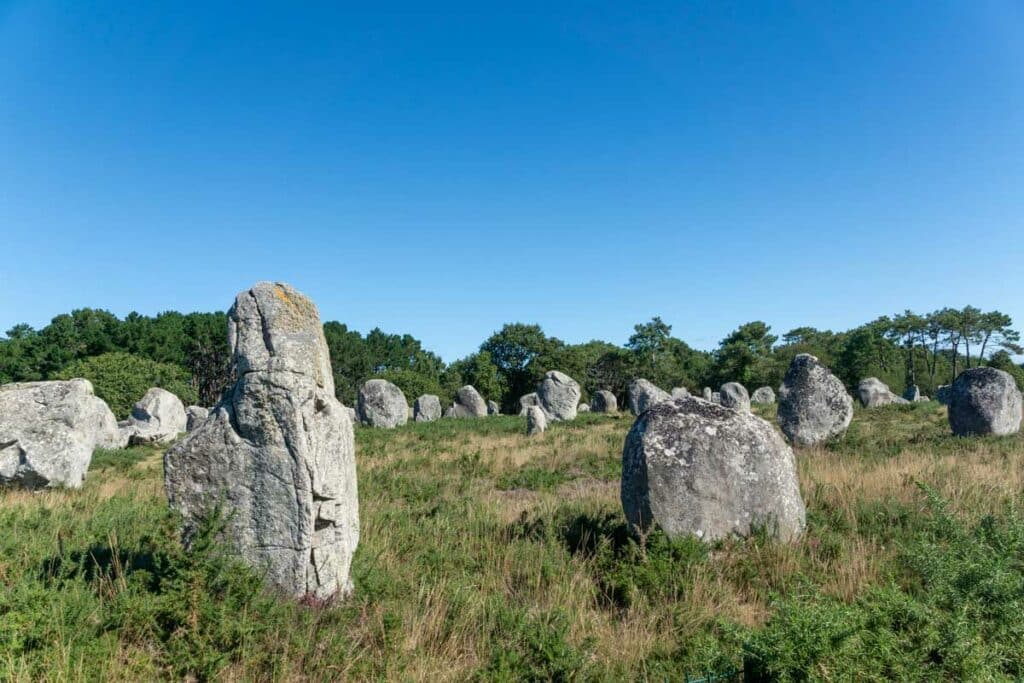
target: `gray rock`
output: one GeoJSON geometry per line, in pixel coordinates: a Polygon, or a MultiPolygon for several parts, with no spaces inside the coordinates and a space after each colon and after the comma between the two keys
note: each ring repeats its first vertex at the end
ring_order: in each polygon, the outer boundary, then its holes
{"type": "Polygon", "coordinates": [[[845,433],[852,419],[853,411],[852,399],[839,379],[832,374],[817,358],[809,354],[800,354],[795,357],[787,371],[779,395],[778,418],[780,427],[790,442],[798,446],[809,446],[818,444],[845,433]]]}
{"type": "Polygon", "coordinates": [[[456,417],[454,407],[450,406],[444,411],[443,418],[452,418],[456,417]]]}
{"type": "Polygon", "coordinates": [[[776,403],[776,396],[774,390],[768,386],[764,386],[755,390],[751,396],[751,402],[754,403],[764,405],[770,405],[776,403]]]}
{"type": "Polygon", "coordinates": [[[920,401],[921,397],[920,392],[918,385],[914,384],[908,387],[905,391],[902,398],[908,402],[915,402],[920,401]]]}
{"type": "Polygon", "coordinates": [[[369,426],[381,428],[392,428],[406,424],[409,417],[408,405],[405,396],[399,387],[384,379],[372,379],[365,382],[359,390],[358,394],[357,411],[362,423],[369,426]]]}
{"type": "Polygon", "coordinates": [[[721,405],[722,404],[721,393],[719,392],[713,392],[712,395],[711,402],[721,405]]]}
{"type": "Polygon", "coordinates": [[[127,437],[127,442],[131,445],[166,444],[172,442],[180,434],[187,430],[187,417],[184,405],[178,397],[164,389],[155,387],[148,390],[142,399],[134,405],[126,427],[120,428],[127,437]]]}
{"type": "Polygon", "coordinates": [[[456,399],[452,407],[454,417],[463,418],[473,418],[486,417],[488,413],[487,404],[475,388],[470,385],[466,385],[459,389],[456,394],[456,399]]]}
{"type": "Polygon", "coordinates": [[[0,386],[0,483],[18,485],[26,488],[63,487],[76,488],[81,486],[96,447],[112,448],[124,445],[118,432],[116,419],[105,402],[94,395],[91,383],[84,379],[19,383],[0,386]]]}
{"type": "Polygon", "coordinates": [[[628,400],[631,412],[636,416],[658,403],[670,400],[670,395],[646,379],[639,378],[633,380],[628,387],[628,400]]]}
{"type": "Polygon", "coordinates": [[[442,410],[439,396],[427,394],[417,398],[413,408],[415,422],[430,422],[439,419],[442,415],[442,410]]]}
{"type": "Polygon", "coordinates": [[[862,405],[867,408],[871,408],[895,404],[906,404],[908,401],[892,392],[888,386],[880,380],[874,377],[869,377],[860,381],[857,388],[858,398],[862,405]]]}
{"type": "Polygon", "coordinates": [[[611,391],[605,390],[598,390],[592,395],[590,407],[593,412],[602,413],[617,413],[618,409],[617,400],[615,396],[611,391]]]}
{"type": "Polygon", "coordinates": [[[209,416],[209,410],[204,407],[194,405],[186,407],[186,431],[191,432],[209,416]]]}
{"type": "Polygon", "coordinates": [[[713,401],[713,390],[709,387],[704,387],[702,394],[703,399],[707,401],[713,401]]]}
{"type": "Polygon", "coordinates": [[[539,398],[536,392],[532,392],[523,396],[519,399],[520,409],[519,415],[525,416],[529,406],[539,406],[540,404],[539,398]]]}
{"type": "Polygon", "coordinates": [[[935,398],[940,404],[948,406],[951,403],[952,385],[942,385],[936,388],[935,398]]]}
{"type": "Polygon", "coordinates": [[[1020,429],[1022,417],[1022,396],[1012,376],[1004,371],[988,367],[967,369],[957,377],[952,386],[948,417],[953,433],[959,436],[974,435],[1005,435],[1017,433],[1020,429]]]}
{"type": "Polygon", "coordinates": [[[688,390],[684,387],[676,387],[671,390],[670,395],[672,399],[682,398],[686,397],[690,395],[688,390]]]}
{"type": "Polygon", "coordinates": [[[691,397],[657,404],[637,419],[626,438],[622,459],[621,499],[626,518],[635,531],[645,531],[655,523],[671,537],[693,535],[707,541],[733,536],[746,536],[759,526],[786,542],[800,536],[805,526],[805,508],[801,497],[793,452],[771,425],[756,416],[691,397]]]}
{"type": "Polygon", "coordinates": [[[500,405],[495,401],[491,400],[487,400],[486,405],[487,405],[488,415],[501,415],[500,405]]]}
{"type": "Polygon", "coordinates": [[[549,421],[563,421],[575,419],[581,396],[581,388],[576,381],[564,373],[557,371],[548,371],[538,386],[537,393],[540,406],[549,421]]]}
{"type": "Polygon", "coordinates": [[[542,433],[546,430],[547,424],[547,419],[543,410],[538,406],[526,406],[527,435],[533,435],[542,433]]]}
{"type": "Polygon", "coordinates": [[[751,412],[751,405],[750,398],[746,389],[743,385],[737,382],[729,382],[722,385],[720,389],[720,404],[724,407],[747,412],[751,412]]]}
{"type": "Polygon", "coordinates": [[[335,397],[329,354],[317,308],[309,299],[286,284],[262,282],[239,294],[230,310],[228,335],[237,381],[203,424],[164,454],[165,485],[170,505],[183,516],[187,544],[202,520],[219,507],[226,525],[224,533],[226,544],[261,572],[272,585],[288,596],[325,598],[351,592],[350,563],[360,537],[353,429],[348,411],[335,397]]]}
{"type": "Polygon", "coordinates": [[[590,412],[590,406],[587,402],[583,402],[578,405],[577,409],[577,413],[586,413],[590,412]]]}

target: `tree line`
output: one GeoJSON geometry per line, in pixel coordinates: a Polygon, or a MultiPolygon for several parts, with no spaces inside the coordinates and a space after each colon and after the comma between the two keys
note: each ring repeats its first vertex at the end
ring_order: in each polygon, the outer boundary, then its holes
{"type": "MultiPolygon", "coordinates": [[[[625,345],[596,340],[573,345],[548,335],[536,324],[508,323],[481,343],[477,351],[448,365],[410,334],[391,334],[375,328],[365,335],[333,320],[324,324],[338,397],[347,405],[354,405],[358,388],[367,378],[386,378],[399,386],[410,400],[429,392],[450,401],[459,387],[471,383],[486,397],[497,400],[506,412],[518,410],[518,397],[533,391],[545,372],[557,368],[578,380],[587,395],[598,389],[609,389],[622,398],[631,379],[642,376],[667,389],[683,385],[692,391],[736,380],[751,389],[765,385],[777,387],[794,355],[811,352],[829,366],[852,390],[862,378],[875,375],[897,392],[914,383],[928,396],[964,369],[984,364],[1007,370],[1024,386],[1024,371],[1012,358],[1024,352],[1009,315],[968,306],[961,309],[946,308],[923,315],[909,311],[880,318],[842,333],[801,326],[776,337],[763,321],[743,323],[710,352],[691,348],[659,316],[635,326],[625,345]]],[[[226,313],[162,313],[153,317],[132,313],[122,319],[105,310],[81,309],[57,316],[41,330],[18,324],[0,340],[0,383],[86,376],[119,417],[151,386],[163,386],[189,403],[212,405],[231,382],[226,313]]]]}

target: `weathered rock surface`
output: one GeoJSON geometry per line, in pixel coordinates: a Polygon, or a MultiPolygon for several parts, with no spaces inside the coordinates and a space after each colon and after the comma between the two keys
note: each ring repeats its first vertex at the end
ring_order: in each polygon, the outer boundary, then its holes
{"type": "Polygon", "coordinates": [[[1004,371],[988,367],[967,369],[957,377],[952,386],[948,417],[953,433],[959,436],[976,435],[1007,435],[1019,432],[1022,418],[1022,396],[1012,376],[1004,371]]]}
{"type": "Polygon", "coordinates": [[[496,401],[492,400],[487,400],[486,404],[487,404],[488,415],[501,415],[500,405],[496,401]]]}
{"type": "Polygon", "coordinates": [[[529,406],[540,406],[539,398],[536,392],[533,392],[522,396],[519,400],[520,410],[520,416],[525,416],[529,406]]]}
{"type": "Polygon", "coordinates": [[[646,530],[656,523],[671,537],[693,535],[706,541],[732,536],[746,536],[760,526],[779,539],[792,540],[801,534],[805,526],[805,508],[800,493],[793,451],[769,424],[756,416],[691,397],[657,404],[638,418],[627,436],[622,458],[621,499],[626,518],[634,530],[646,530]]]}
{"type": "Polygon", "coordinates": [[[357,409],[361,422],[369,426],[381,428],[392,428],[406,424],[409,417],[409,411],[406,398],[400,388],[385,379],[372,379],[365,382],[359,390],[358,394],[357,409]]]}
{"type": "Polygon", "coordinates": [[[867,408],[871,408],[895,404],[906,404],[908,401],[892,392],[888,386],[880,380],[874,377],[869,377],[860,381],[857,388],[858,398],[862,405],[867,408]]]}
{"type": "Polygon", "coordinates": [[[684,387],[676,387],[671,390],[670,395],[672,399],[688,397],[690,395],[688,390],[684,387]]]}
{"type": "Polygon", "coordinates": [[[672,399],[669,394],[646,379],[639,378],[633,380],[628,387],[628,400],[631,412],[637,416],[654,405],[672,399]]]}
{"type": "Polygon", "coordinates": [[[581,388],[576,381],[564,373],[557,371],[548,371],[538,386],[537,393],[540,406],[545,413],[548,421],[562,421],[575,419],[581,396],[581,388]]]}
{"type": "Polygon", "coordinates": [[[844,433],[849,426],[853,413],[852,400],[841,381],[813,356],[809,354],[800,354],[795,357],[786,373],[779,396],[778,419],[780,427],[791,443],[800,446],[809,446],[817,444],[844,433]]]}
{"type": "Polygon", "coordinates": [[[598,390],[592,395],[590,404],[592,412],[605,413],[618,413],[618,408],[616,396],[611,391],[605,390],[598,390]]]}
{"type": "Polygon", "coordinates": [[[209,416],[209,410],[204,407],[194,405],[186,407],[186,431],[191,432],[209,416]]]}
{"type": "Polygon", "coordinates": [[[118,432],[116,419],[105,402],[94,395],[91,383],[84,379],[7,384],[0,387],[0,483],[35,488],[63,486],[77,489],[82,484],[95,448],[113,448],[125,445],[118,432]]]}
{"type": "Polygon", "coordinates": [[[348,412],[335,396],[328,350],[317,309],[309,299],[286,284],[262,282],[239,294],[229,313],[228,336],[238,381],[201,425],[164,455],[165,485],[170,505],[184,516],[186,543],[202,520],[220,506],[226,526],[224,533],[228,545],[286,595],[326,597],[350,592],[349,566],[359,538],[359,526],[353,428],[348,412]]]}
{"type": "Polygon", "coordinates": [[[951,399],[952,389],[952,385],[942,385],[936,388],[935,398],[940,404],[949,406],[951,399]]]}
{"type": "Polygon", "coordinates": [[[348,416],[353,425],[355,425],[359,423],[357,412],[354,407],[348,406],[342,406],[348,416]]]}
{"type": "Polygon", "coordinates": [[[413,406],[414,420],[417,422],[430,422],[441,418],[442,414],[442,409],[439,397],[435,395],[426,394],[417,398],[413,406]]]}
{"type": "Polygon", "coordinates": [[[749,395],[745,387],[741,384],[737,382],[729,382],[722,385],[720,389],[720,404],[724,407],[747,412],[751,412],[751,404],[749,395]]]}
{"type": "Polygon", "coordinates": [[[466,385],[459,389],[456,394],[455,401],[452,407],[453,416],[459,418],[471,418],[486,417],[488,413],[488,409],[487,404],[475,388],[470,385],[466,385]]]}
{"type": "Polygon", "coordinates": [[[533,405],[526,407],[526,412],[527,434],[532,435],[543,433],[546,429],[547,425],[547,419],[545,413],[539,406],[533,405]]]}
{"type": "Polygon", "coordinates": [[[751,396],[751,402],[754,403],[764,405],[770,405],[776,403],[776,396],[774,390],[768,386],[764,386],[755,390],[751,396]]]}
{"type": "Polygon", "coordinates": [[[721,393],[719,392],[712,392],[711,402],[721,405],[722,404],[721,393]]]}
{"type": "Polygon", "coordinates": [[[127,424],[120,429],[127,437],[127,442],[132,445],[157,444],[171,443],[179,434],[187,431],[187,417],[184,405],[178,397],[165,389],[155,387],[148,390],[142,399],[134,405],[127,424]]]}

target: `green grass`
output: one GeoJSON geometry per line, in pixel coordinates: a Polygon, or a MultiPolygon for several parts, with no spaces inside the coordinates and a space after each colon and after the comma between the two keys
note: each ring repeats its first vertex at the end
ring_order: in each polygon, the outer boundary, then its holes
{"type": "MultiPolygon", "coordinates": [[[[356,429],[362,536],[352,569],[357,593],[347,601],[312,607],[278,599],[263,589],[258,574],[218,552],[211,529],[190,553],[183,552],[163,495],[160,450],[134,449],[98,452],[81,491],[0,492],[0,680],[682,680],[684,676],[745,669],[745,680],[1016,680],[1024,676],[1024,438],[958,439],[948,434],[944,409],[933,403],[857,412],[848,435],[824,447],[798,453],[802,491],[808,507],[808,531],[797,544],[778,544],[763,536],[708,544],[651,533],[640,545],[628,535],[618,502],[619,460],[630,418],[590,415],[527,439],[522,417],[443,421],[388,430],[356,429]]],[[[755,409],[771,419],[771,406],[755,409]]]]}

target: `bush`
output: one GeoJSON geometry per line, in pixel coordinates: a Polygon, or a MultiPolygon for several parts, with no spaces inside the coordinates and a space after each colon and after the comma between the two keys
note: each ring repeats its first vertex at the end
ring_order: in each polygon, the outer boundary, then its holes
{"type": "Polygon", "coordinates": [[[175,394],[187,405],[197,402],[197,393],[190,383],[189,373],[177,365],[156,362],[148,359],[121,352],[112,352],[75,361],[67,365],[58,375],[59,379],[85,378],[93,384],[96,395],[105,400],[118,419],[126,418],[130,413],[133,405],[152,387],[160,387],[175,394]]]}

